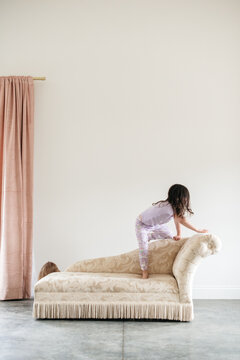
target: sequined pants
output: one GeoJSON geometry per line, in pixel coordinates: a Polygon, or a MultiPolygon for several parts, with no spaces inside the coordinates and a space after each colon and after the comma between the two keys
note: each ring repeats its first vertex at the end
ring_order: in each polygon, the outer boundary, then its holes
{"type": "Polygon", "coordinates": [[[139,218],[136,219],[135,227],[136,235],[138,243],[139,249],[139,256],[140,266],[142,270],[147,270],[148,268],[148,243],[150,240],[157,239],[162,239],[173,238],[173,234],[172,233],[166,224],[160,224],[151,226],[149,225],[145,225],[145,224],[141,222],[139,218]]]}

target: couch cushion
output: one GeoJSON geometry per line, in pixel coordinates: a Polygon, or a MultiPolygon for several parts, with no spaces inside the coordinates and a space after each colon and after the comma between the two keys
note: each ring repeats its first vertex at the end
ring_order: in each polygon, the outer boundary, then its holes
{"type": "Polygon", "coordinates": [[[150,274],[148,279],[142,279],[141,275],[124,273],[109,273],[65,272],[56,272],[48,275],[38,281],[34,286],[35,293],[44,292],[52,293],[59,292],[63,293],[74,292],[111,293],[162,293],[179,294],[178,286],[175,278],[169,274],[150,274]]]}

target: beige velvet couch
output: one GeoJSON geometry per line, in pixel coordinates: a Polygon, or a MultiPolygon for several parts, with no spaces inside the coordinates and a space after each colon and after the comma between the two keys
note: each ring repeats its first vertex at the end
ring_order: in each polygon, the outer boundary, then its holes
{"type": "Polygon", "coordinates": [[[131,319],[164,319],[186,321],[191,321],[194,317],[192,297],[192,284],[195,271],[202,258],[217,253],[221,247],[221,240],[213,234],[198,234],[176,241],[172,239],[163,239],[149,242],[149,279],[142,279],[139,261],[139,249],[118,255],[85,260],[80,261],[68,267],[65,271],[52,273],[39,280],[34,286],[33,318],[66,318],[131,319]]]}

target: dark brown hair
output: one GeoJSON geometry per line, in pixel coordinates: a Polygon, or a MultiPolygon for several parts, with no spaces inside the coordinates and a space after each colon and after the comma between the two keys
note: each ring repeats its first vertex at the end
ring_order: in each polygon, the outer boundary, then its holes
{"type": "Polygon", "coordinates": [[[168,201],[172,206],[174,212],[177,216],[182,217],[184,216],[185,212],[187,212],[190,214],[194,214],[191,208],[190,207],[190,195],[188,190],[184,185],[178,184],[174,184],[169,188],[168,192],[168,196],[166,200],[161,200],[155,203],[152,203],[152,205],[155,205],[161,202],[163,202],[168,201]]]}
{"type": "Polygon", "coordinates": [[[39,280],[49,274],[53,272],[60,272],[60,271],[55,263],[51,262],[48,262],[44,264],[41,269],[39,273],[38,280],[39,280]]]}

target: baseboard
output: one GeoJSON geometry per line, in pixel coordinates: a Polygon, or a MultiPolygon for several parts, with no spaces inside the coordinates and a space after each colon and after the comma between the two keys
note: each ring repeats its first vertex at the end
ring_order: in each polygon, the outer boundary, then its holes
{"type": "Polygon", "coordinates": [[[196,287],[192,289],[192,298],[195,299],[240,299],[240,288],[238,287],[208,287],[210,288],[204,287],[196,287]]]}

